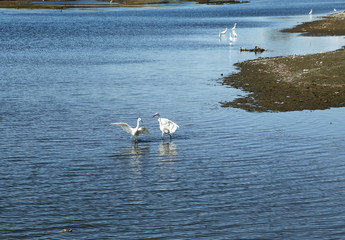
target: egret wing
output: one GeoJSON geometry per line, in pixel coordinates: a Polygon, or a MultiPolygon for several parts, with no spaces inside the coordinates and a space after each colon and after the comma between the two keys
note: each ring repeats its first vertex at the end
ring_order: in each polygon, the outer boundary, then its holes
{"type": "Polygon", "coordinates": [[[164,131],[167,133],[173,133],[180,127],[177,124],[170,120],[166,118],[161,118],[161,120],[162,128],[166,130],[164,131]]]}
{"type": "Polygon", "coordinates": [[[170,120],[166,118],[160,118],[160,121],[161,125],[165,126],[168,125],[170,120]]]}
{"type": "Polygon", "coordinates": [[[120,126],[123,130],[131,134],[132,132],[132,128],[126,123],[118,122],[120,123],[111,123],[111,125],[116,125],[120,126]]]}
{"type": "Polygon", "coordinates": [[[145,134],[149,136],[150,136],[150,133],[147,128],[143,127],[140,127],[138,130],[139,133],[141,134],[145,134]]]}
{"type": "Polygon", "coordinates": [[[177,125],[177,124],[170,120],[168,120],[167,125],[168,130],[169,128],[170,133],[174,133],[177,129],[178,128],[180,127],[177,125]]]}

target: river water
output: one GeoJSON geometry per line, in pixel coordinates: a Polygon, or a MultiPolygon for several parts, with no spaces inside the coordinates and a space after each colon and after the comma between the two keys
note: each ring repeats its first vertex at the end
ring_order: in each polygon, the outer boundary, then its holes
{"type": "Polygon", "coordinates": [[[221,108],[219,102],[232,100],[244,92],[219,85],[221,76],[235,72],[234,63],[260,57],[313,53],[338,49],[345,43],[343,37],[302,37],[295,34],[282,33],[278,30],[334,12],[332,8],[345,9],[343,1],[291,1],[255,0],[248,4],[224,5],[199,5],[192,3],[181,5],[168,5],[82,10],[0,10],[0,217],[0,239],[340,239],[345,238],[345,121],[343,108],[318,111],[305,111],[281,113],[250,113],[239,109],[221,108]],[[126,122],[134,126],[138,117],[142,118],[152,136],[140,136],[137,144],[128,134],[110,122],[126,122]],[[156,112],[176,122],[180,127],[171,140],[162,140],[157,120],[151,117],[156,112]],[[232,27],[236,21],[238,38],[230,46],[227,36],[219,40],[218,33],[226,27],[232,27]],[[269,50],[260,55],[239,52],[240,47],[251,48],[258,44],[269,50]],[[73,233],[58,233],[65,228],[71,228],[73,233]],[[307,15],[312,7],[314,15],[307,15]]]}

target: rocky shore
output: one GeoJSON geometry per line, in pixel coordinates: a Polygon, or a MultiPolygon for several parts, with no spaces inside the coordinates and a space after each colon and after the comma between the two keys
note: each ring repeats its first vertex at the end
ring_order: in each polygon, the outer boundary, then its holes
{"type": "MultiPolygon", "coordinates": [[[[241,108],[248,111],[271,112],[306,110],[327,109],[333,107],[345,107],[345,48],[331,52],[306,55],[268,58],[253,60],[235,64],[240,71],[223,79],[222,84],[231,86],[242,90],[248,93],[248,95],[239,97],[231,102],[221,102],[221,107],[228,107],[241,108]]],[[[324,19],[299,25],[291,29],[282,30],[285,32],[295,32],[310,35],[345,35],[345,13],[338,13],[325,17],[324,19]]]]}

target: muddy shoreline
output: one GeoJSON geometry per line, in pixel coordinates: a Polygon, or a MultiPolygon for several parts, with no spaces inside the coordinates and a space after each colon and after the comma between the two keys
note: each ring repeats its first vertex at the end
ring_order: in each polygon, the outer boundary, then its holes
{"type": "MultiPolygon", "coordinates": [[[[326,109],[334,107],[345,107],[345,49],[343,48],[336,51],[324,53],[294,56],[267,58],[252,60],[235,64],[240,71],[227,77],[222,80],[222,84],[230,86],[242,90],[248,94],[245,96],[240,96],[233,101],[220,103],[222,107],[227,107],[240,108],[247,111],[268,112],[279,112],[309,110],[326,109]]],[[[326,17],[321,20],[305,23],[290,29],[282,30],[285,32],[301,33],[307,35],[345,35],[345,13],[338,13],[326,17]]]]}
{"type": "MultiPolygon", "coordinates": [[[[98,8],[119,7],[131,5],[159,4],[182,4],[187,1],[172,0],[111,0],[113,1],[105,0],[96,0],[91,4],[80,4],[77,0],[73,1],[74,3],[64,4],[59,4],[59,2],[64,0],[44,0],[44,2],[41,0],[32,1],[34,0],[0,0],[0,8],[26,9],[55,9],[59,10],[73,8],[85,9],[90,8],[98,8]]],[[[188,1],[195,2],[201,4],[239,4],[248,3],[248,1],[230,0],[196,0],[192,1],[190,0],[186,0],[188,1]]]]}
{"type": "Polygon", "coordinates": [[[322,19],[309,22],[298,25],[290,29],[285,29],[281,31],[283,32],[296,33],[301,33],[302,35],[309,36],[344,36],[345,34],[345,12],[341,12],[339,13],[333,14],[326,16],[325,15],[322,19]]]}

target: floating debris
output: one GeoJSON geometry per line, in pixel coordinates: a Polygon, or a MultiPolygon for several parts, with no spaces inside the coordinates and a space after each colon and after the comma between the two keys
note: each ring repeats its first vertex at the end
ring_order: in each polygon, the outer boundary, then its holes
{"type": "Polygon", "coordinates": [[[242,47],[240,49],[241,53],[243,51],[256,52],[254,53],[260,52],[264,52],[265,50],[265,49],[258,45],[257,45],[252,49],[250,49],[242,47]]]}

